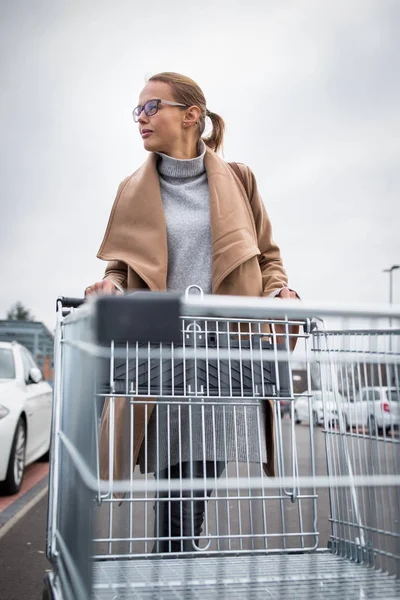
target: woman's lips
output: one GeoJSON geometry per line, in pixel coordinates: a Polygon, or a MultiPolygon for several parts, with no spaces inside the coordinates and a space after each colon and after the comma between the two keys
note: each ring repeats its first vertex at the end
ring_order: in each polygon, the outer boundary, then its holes
{"type": "Polygon", "coordinates": [[[148,130],[143,130],[141,133],[142,138],[146,138],[150,136],[153,132],[154,131],[148,130]]]}

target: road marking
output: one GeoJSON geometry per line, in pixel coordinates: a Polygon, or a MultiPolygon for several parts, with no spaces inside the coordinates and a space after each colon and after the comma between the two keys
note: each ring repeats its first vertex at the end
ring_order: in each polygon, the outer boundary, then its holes
{"type": "Polygon", "coordinates": [[[34,507],[48,492],[48,485],[47,485],[39,491],[33,498],[23,505],[21,509],[15,514],[1,527],[0,532],[0,540],[4,537],[11,528],[24,516],[28,513],[30,509],[34,507]]]}

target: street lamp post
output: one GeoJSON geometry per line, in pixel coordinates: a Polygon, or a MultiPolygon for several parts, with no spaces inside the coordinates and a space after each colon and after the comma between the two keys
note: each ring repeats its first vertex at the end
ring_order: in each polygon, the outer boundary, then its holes
{"type": "MultiPolygon", "coordinates": [[[[393,303],[393,271],[400,268],[400,265],[393,265],[388,269],[384,269],[383,272],[388,273],[389,273],[389,301],[390,307],[393,303]]],[[[392,326],[392,319],[390,315],[389,319],[389,323],[390,329],[392,326]]]]}

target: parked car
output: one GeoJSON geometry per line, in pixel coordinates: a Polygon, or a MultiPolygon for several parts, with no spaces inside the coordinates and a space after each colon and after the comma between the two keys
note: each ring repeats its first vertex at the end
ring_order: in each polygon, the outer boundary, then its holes
{"type": "Polygon", "coordinates": [[[368,428],[370,434],[374,435],[386,429],[387,431],[393,428],[398,428],[400,424],[400,395],[399,391],[396,387],[380,386],[374,387],[365,387],[361,388],[354,398],[344,407],[344,415],[347,428],[360,426],[368,428]]]}
{"type": "Polygon", "coordinates": [[[313,391],[309,394],[305,393],[297,397],[295,401],[294,413],[296,423],[306,422],[310,423],[310,411],[309,407],[311,406],[311,416],[314,426],[320,425],[324,423],[324,414],[325,412],[328,423],[337,422],[339,419],[339,409],[344,406],[343,398],[339,393],[330,391],[313,391]]]}
{"type": "Polygon", "coordinates": [[[21,487],[25,466],[42,457],[48,458],[50,443],[52,399],[52,387],[43,379],[42,374],[29,351],[23,346],[15,342],[0,342],[0,488],[7,494],[17,493],[21,487]]]}

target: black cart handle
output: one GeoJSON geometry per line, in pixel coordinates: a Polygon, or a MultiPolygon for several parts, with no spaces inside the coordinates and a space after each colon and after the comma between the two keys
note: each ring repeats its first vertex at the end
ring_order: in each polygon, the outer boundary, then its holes
{"type": "Polygon", "coordinates": [[[58,310],[61,303],[61,309],[68,308],[77,308],[82,305],[85,301],[85,298],[78,298],[61,296],[57,298],[56,306],[56,310],[58,310]]]}

